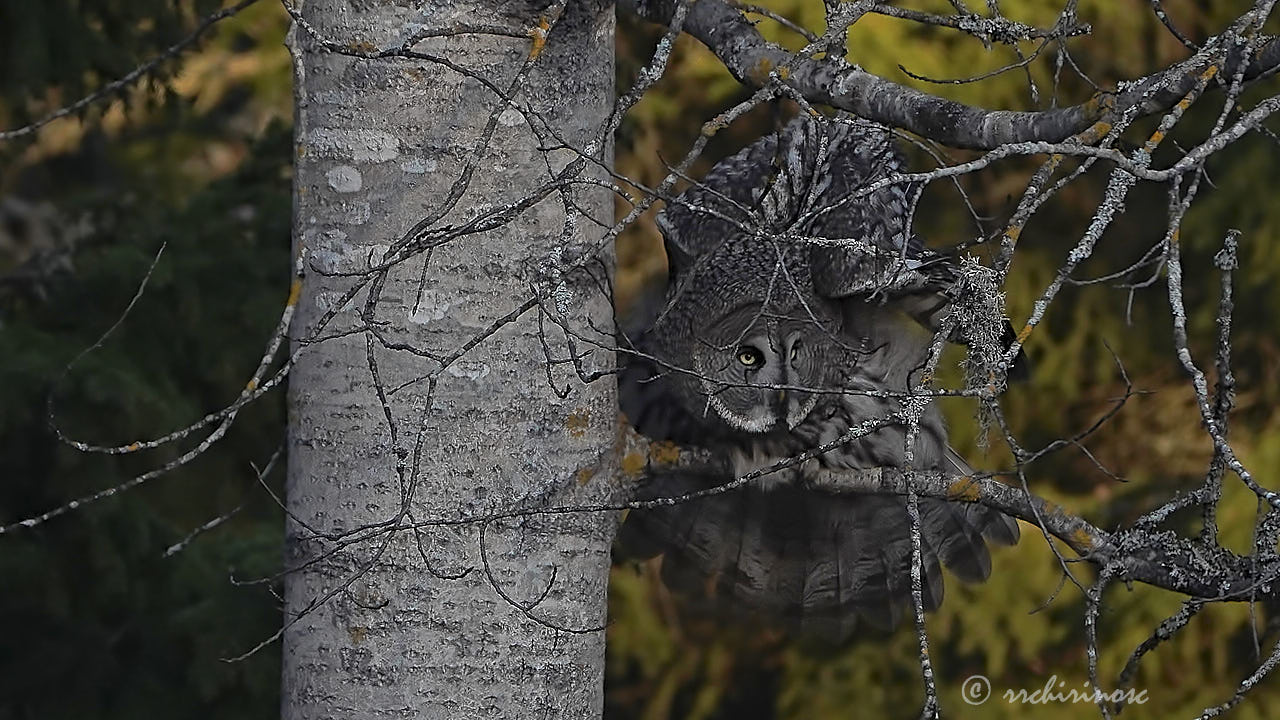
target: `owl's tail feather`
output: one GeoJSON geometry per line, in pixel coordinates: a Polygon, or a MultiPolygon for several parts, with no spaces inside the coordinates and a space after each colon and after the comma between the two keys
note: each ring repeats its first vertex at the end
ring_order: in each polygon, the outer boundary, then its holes
{"type": "MultiPolygon", "coordinates": [[[[787,486],[765,490],[749,485],[733,491],[663,507],[631,511],[619,536],[619,555],[638,557],[662,556],[662,578],[669,588],[687,598],[712,602],[719,609],[786,618],[825,636],[846,637],[854,628],[858,617],[877,627],[891,629],[912,612],[911,579],[912,545],[905,497],[883,495],[836,495],[787,486]]],[[[943,597],[943,564],[964,581],[982,581],[991,573],[991,562],[986,542],[1011,544],[1017,540],[1017,524],[1004,515],[978,505],[920,498],[923,604],[928,611],[937,608],[943,597]]],[[[715,485],[710,476],[672,474],[655,478],[645,489],[645,497],[673,497],[715,485]]]]}

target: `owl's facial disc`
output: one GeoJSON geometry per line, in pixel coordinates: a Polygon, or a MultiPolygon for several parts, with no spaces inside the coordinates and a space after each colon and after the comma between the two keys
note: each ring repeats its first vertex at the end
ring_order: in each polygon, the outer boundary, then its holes
{"type": "Polygon", "coordinates": [[[795,386],[813,387],[811,354],[801,334],[788,324],[757,317],[753,323],[733,336],[718,341],[714,338],[703,345],[695,361],[705,400],[703,412],[712,413],[732,428],[746,433],[763,433],[794,428],[804,420],[816,405],[817,397],[810,393],[796,390],[795,386]]]}

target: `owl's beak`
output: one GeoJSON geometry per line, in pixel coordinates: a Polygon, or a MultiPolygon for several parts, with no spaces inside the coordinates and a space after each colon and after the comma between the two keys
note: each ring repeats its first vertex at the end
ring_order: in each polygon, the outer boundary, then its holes
{"type": "Polygon", "coordinates": [[[793,429],[803,421],[807,415],[806,408],[806,398],[805,394],[788,393],[784,391],[778,391],[778,407],[783,420],[789,429],[793,429]]]}
{"type": "Polygon", "coordinates": [[[777,429],[785,428],[790,429],[793,427],[791,420],[792,410],[791,406],[794,404],[794,396],[790,394],[785,390],[777,390],[772,393],[772,404],[777,429]]]}

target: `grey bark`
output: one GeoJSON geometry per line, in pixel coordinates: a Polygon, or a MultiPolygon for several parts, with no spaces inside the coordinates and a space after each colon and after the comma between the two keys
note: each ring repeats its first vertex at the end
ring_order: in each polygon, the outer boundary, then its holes
{"type": "MultiPolygon", "coordinates": [[[[298,83],[295,246],[307,256],[293,344],[304,351],[290,377],[287,567],[282,708],[284,718],[599,718],[603,708],[604,620],[609,551],[616,518],[610,513],[519,516],[486,524],[455,520],[552,502],[609,502],[615,470],[616,398],[611,379],[584,384],[558,364],[549,373],[566,397],[552,391],[531,287],[548,286],[554,307],[574,329],[611,333],[611,309],[600,289],[579,279],[556,279],[555,269],[593,245],[600,233],[569,206],[609,221],[613,209],[607,190],[572,188],[572,199],[551,192],[497,229],[452,238],[429,253],[394,252],[398,239],[465,187],[456,205],[432,225],[458,227],[488,210],[523,198],[566,166],[573,153],[545,150],[524,115],[496,96],[491,88],[439,63],[401,57],[357,58],[330,51],[333,47],[390,48],[426,28],[505,27],[513,32],[430,38],[416,48],[484,76],[508,93],[535,44],[542,4],[491,1],[439,5],[375,0],[306,0],[293,33],[298,83]],[[307,340],[350,288],[363,286],[318,336],[353,333],[316,343],[307,340]],[[391,256],[408,258],[382,273],[368,270],[391,256]],[[490,120],[495,133],[486,148],[477,146],[490,120]],[[465,186],[456,184],[472,160],[476,169],[465,186]],[[365,332],[370,309],[378,325],[365,332]]],[[[585,147],[611,108],[613,85],[613,13],[603,2],[571,2],[511,99],[535,110],[567,141],[585,147]]],[[[559,357],[566,353],[564,336],[550,323],[545,338],[559,357]]],[[[583,361],[588,371],[612,366],[613,357],[597,351],[583,361]]]]}

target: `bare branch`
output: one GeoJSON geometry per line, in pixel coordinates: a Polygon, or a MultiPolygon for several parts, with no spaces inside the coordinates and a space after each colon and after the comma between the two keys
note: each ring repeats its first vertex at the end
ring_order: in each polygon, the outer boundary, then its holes
{"type": "Polygon", "coordinates": [[[51,112],[37,120],[23,126],[0,132],[0,142],[20,138],[34,133],[55,120],[74,114],[109,97],[154,72],[167,61],[176,57],[199,40],[204,33],[217,23],[235,15],[259,1],[257,0],[241,0],[234,5],[222,9],[203,18],[190,34],[118,79],[111,82],[68,105],[51,112]]]}
{"type": "MultiPolygon", "coordinates": [[[[976,149],[993,149],[1007,144],[1062,141],[1131,106],[1139,105],[1143,116],[1172,107],[1195,83],[1205,67],[1187,68],[1176,66],[1133,82],[1117,94],[1100,95],[1081,105],[1033,112],[982,109],[934,96],[888,81],[832,56],[819,59],[791,53],[765,40],[742,15],[721,0],[702,0],[690,11],[685,30],[705,44],[740,82],[758,88],[775,81],[794,89],[812,102],[827,104],[886,125],[898,127],[951,146],[976,149]]],[[[673,11],[669,0],[624,0],[621,5],[643,18],[666,25],[673,11]]],[[[1246,79],[1261,77],[1280,68],[1280,41],[1271,40],[1247,68],[1246,79]]],[[[1232,68],[1241,55],[1229,53],[1225,64],[1232,68]]]]}

